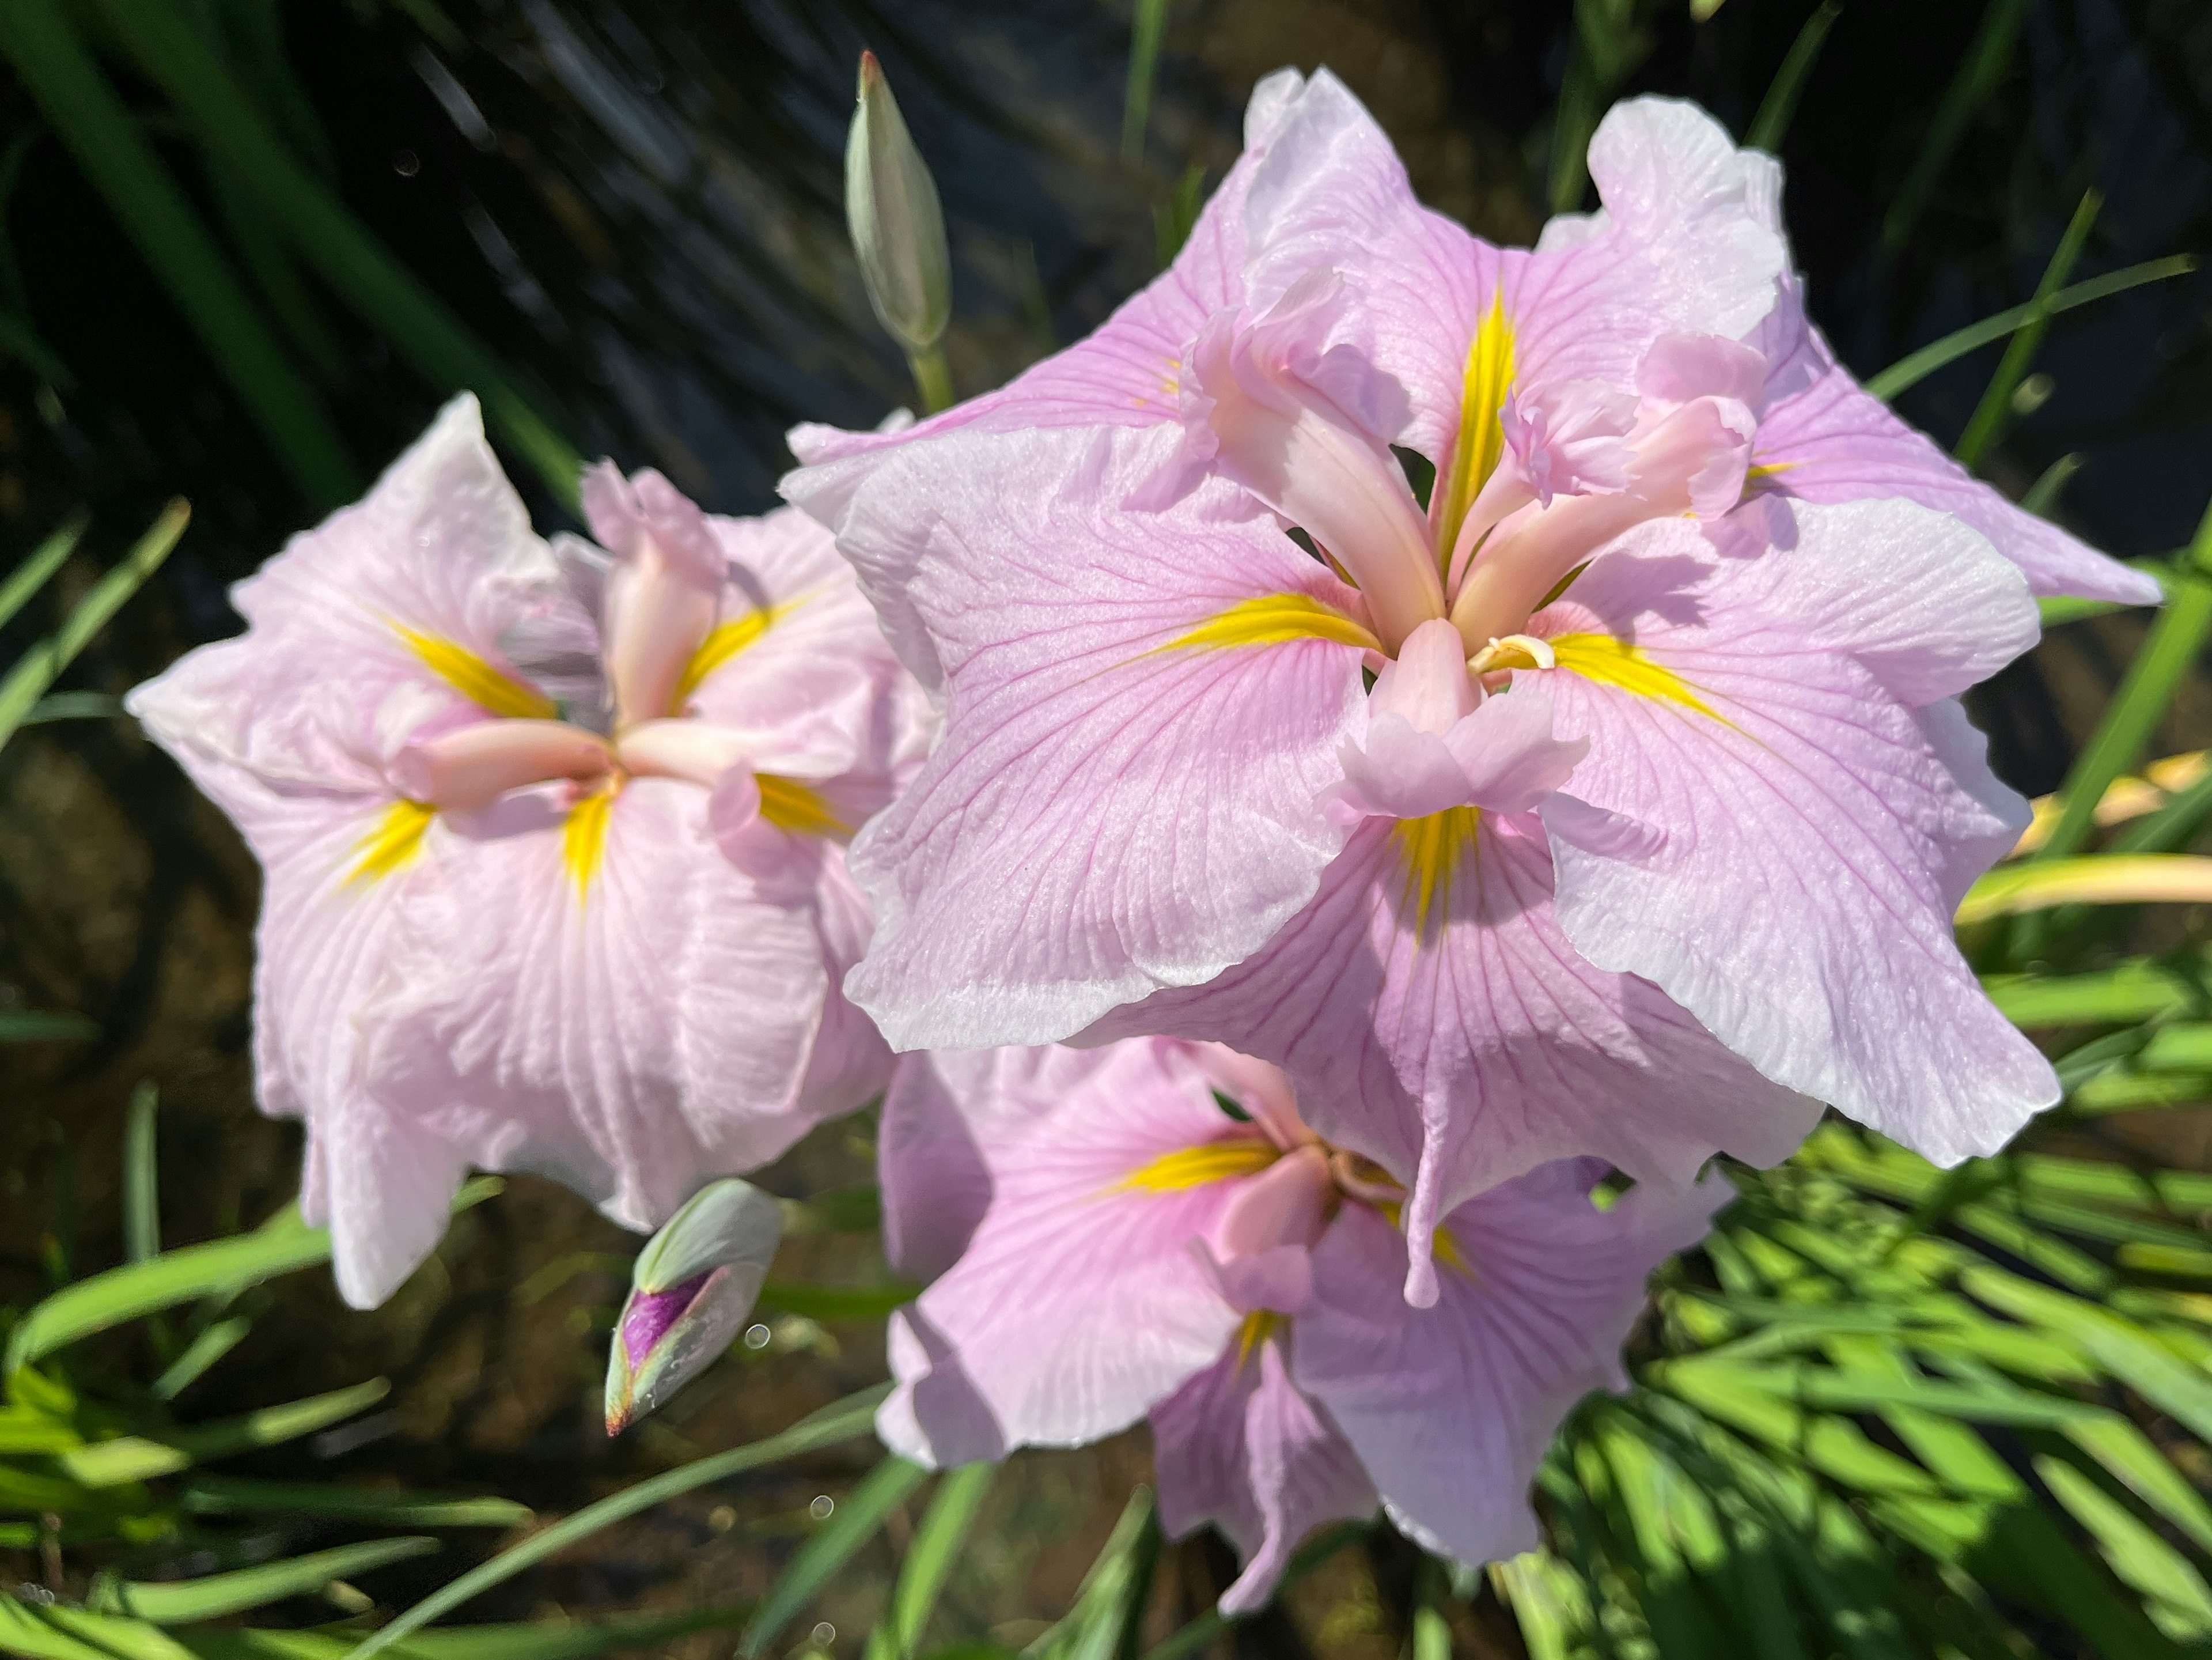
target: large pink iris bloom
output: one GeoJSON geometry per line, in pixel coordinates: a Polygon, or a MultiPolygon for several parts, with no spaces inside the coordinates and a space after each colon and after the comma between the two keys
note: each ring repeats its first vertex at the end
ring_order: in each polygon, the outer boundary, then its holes
{"type": "Polygon", "coordinates": [[[890,1329],[896,1390],[878,1413],[878,1433],[895,1451],[933,1465],[1001,1457],[1015,1446],[1085,1444],[1150,1416],[1163,1523],[1177,1535],[1212,1522],[1236,1544],[1247,1566],[1221,1601],[1231,1614],[1262,1605],[1301,1536],[1318,1522],[1370,1515],[1379,1503],[1420,1544],[1473,1566],[1533,1548],[1538,1536],[1527,1490],[1559,1423],[1590,1389],[1625,1387],[1619,1352],[1657,1262],[1697,1240],[1731,1190],[1716,1176],[1686,1194],[1635,1189],[1603,1211],[1589,1196],[1602,1164],[1578,1159],[1547,1165],[1455,1208],[1440,1224],[1441,1290],[1433,1308],[1413,1308],[1396,1294],[1407,1267],[1400,1175],[1321,1140],[1306,1125],[1280,1072],[1214,1047],[1141,1039],[1096,1050],[1017,1049],[916,1057],[903,1062],[886,1100],[880,1148],[888,1247],[903,1271],[938,1277],[890,1329]],[[1224,1112],[1215,1090],[1238,1103],[1249,1122],[1224,1112]]]}
{"type": "Polygon", "coordinates": [[[1608,115],[1589,150],[1604,210],[1553,226],[1535,252],[1493,249],[1419,205],[1373,121],[1328,76],[1273,77],[1255,94],[1246,151],[1174,268],[1086,341],[992,395],[895,436],[803,431],[786,494],[833,526],[903,658],[945,702],[947,735],[912,789],[854,847],[880,927],[848,989],[902,1049],[1168,1032],[1219,1039],[1291,1069],[1329,1138],[1385,1163],[1415,1158],[1409,1295],[1436,1295],[1427,1228],[1468,1195],[1562,1156],[1595,1154],[1644,1179],[1685,1183],[1717,1146],[1761,1164],[1786,1154],[1825,1101],[1943,1161],[1992,1150],[2058,1092],[2048,1064],[1990,1005],[1951,940],[1951,909],[2025,822],[2025,806],[1993,778],[1954,699],[2035,641],[2033,587],[2145,597],[2139,579],[2002,502],[1840,379],[1802,318],[1777,224],[1777,171],[1686,105],[1639,100],[1608,115]],[[1425,508],[1393,445],[1433,466],[1425,508]]]}
{"type": "Polygon", "coordinates": [[[254,1000],[257,1089],[264,1111],[307,1121],[303,1213],[332,1229],[340,1289],[357,1306],[380,1302],[438,1241],[454,1190],[470,1166],[553,1175],[629,1226],[656,1226],[707,1177],[752,1168],[882,1086],[890,1062],[879,1037],[836,988],[866,941],[866,910],[842,863],[849,829],[882,806],[925,739],[922,708],[825,534],[791,509],[755,521],[707,518],[655,474],[587,476],[586,505],[599,547],[538,538],[462,397],[359,502],[303,535],[233,593],[248,631],[194,652],[130,696],[131,710],[239,825],[265,870],[254,1000]]]}

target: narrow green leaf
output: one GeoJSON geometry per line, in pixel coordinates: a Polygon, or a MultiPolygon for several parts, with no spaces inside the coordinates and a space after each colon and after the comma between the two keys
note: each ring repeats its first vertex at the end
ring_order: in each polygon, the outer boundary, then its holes
{"type": "MultiPolygon", "coordinates": [[[[326,1261],[331,1249],[328,1231],[307,1227],[291,1205],[251,1233],[180,1248],[77,1281],[33,1306],[9,1334],[3,1369],[9,1375],[64,1346],[149,1313],[206,1297],[228,1298],[264,1280],[326,1261]]],[[[500,1191],[496,1179],[481,1178],[467,1184],[454,1201],[453,1213],[459,1213],[500,1191]]]]}
{"type": "Polygon", "coordinates": [[[251,1333],[252,1321],[240,1316],[216,1321],[200,1331],[154,1383],[151,1391],[157,1399],[171,1402],[222,1359],[251,1333]]]}
{"type": "Polygon", "coordinates": [[[2212,629],[2212,506],[2208,506],[2191,544],[2189,569],[2178,581],[2168,604],[2159,614],[2093,737],[2071,770],[2062,792],[2063,811],[2047,841],[2028,858],[2043,861],[2076,854],[2094,829],[2095,808],[2113,781],[2139,763],[2150,738],[2212,629]]]}
{"type": "Polygon", "coordinates": [[[1970,470],[1978,467],[1985,453],[2013,421],[2015,396],[2047,332],[2051,298],[2063,287],[2079,258],[2104,201],[2100,192],[2086,191],[2029,302],[2029,318],[2012,337],[1998,367],[1955,447],[1956,459],[1970,470]]]}
{"type": "Polygon", "coordinates": [[[746,1627],[737,1650],[747,1660],[763,1652],[797,1614],[811,1602],[839,1570],[880,1531],[890,1514],[930,1475],[925,1468],[891,1454],[877,1465],[836,1507],[831,1517],[794,1555],[746,1627]]]}
{"type": "Polygon", "coordinates": [[[58,570],[73,551],[89,520],[82,511],[74,514],[45,540],[0,585],[0,626],[4,626],[58,570]]]}
{"type": "Polygon", "coordinates": [[[381,1378],[228,1419],[180,1428],[159,1436],[125,1436],[59,1453],[55,1460],[70,1478],[88,1487],[112,1487],[165,1475],[190,1466],[278,1444],[319,1431],[378,1403],[389,1391],[389,1382],[381,1378]]]}
{"type": "Polygon", "coordinates": [[[879,1286],[835,1286],[772,1280],[763,1284],[757,1300],[757,1309],[799,1315],[818,1321],[842,1320],[878,1323],[919,1295],[920,1286],[897,1280],[879,1286]]]}
{"type": "Polygon", "coordinates": [[[161,1250],[156,1140],[159,1094],[150,1079],[138,1084],[127,1107],[124,1146],[123,1184],[124,1228],[126,1256],[132,1263],[143,1262],[158,1255],[161,1250]]]}
{"type": "Polygon", "coordinates": [[[1514,1615],[1531,1660],[1571,1660],[1570,1641],[1587,1630],[1589,1618],[1588,1588],[1572,1568],[1547,1550],[1540,1549],[1489,1566],[1491,1584],[1514,1615]]]}
{"type": "Polygon", "coordinates": [[[1744,139],[1746,147],[1778,154],[1806,83],[1832,27],[1844,9],[1840,0],[1822,0],[1804,22],[1765,93],[1744,139]]]}
{"type": "Polygon", "coordinates": [[[2202,994],[2183,976],[2148,958],[2137,958],[2118,967],[2094,973],[2052,977],[2022,976],[1992,976],[1984,987],[2001,1012],[2025,1031],[2065,1025],[2090,1025],[2141,1022],[2182,1012],[2202,1000],[2202,994]]]}
{"type": "Polygon", "coordinates": [[[1903,249],[1929,197],[1972,119],[2003,77],[2027,9],[2027,0],[1990,0],[1981,22],[1940,103],[1931,127],[1882,223],[1882,249],[1892,257],[1903,249]]]}
{"type": "Polygon", "coordinates": [[[185,1485],[180,1498],[185,1510],[202,1514],[289,1514],[399,1527],[485,1527],[502,1529],[527,1525],[534,1517],[529,1507],[505,1498],[442,1496],[411,1491],[383,1492],[322,1482],[284,1483],[210,1475],[196,1475],[185,1485]]]}
{"type": "Polygon", "coordinates": [[[115,1652],[85,1641],[59,1629],[12,1595],[0,1595],[0,1650],[33,1660],[118,1660],[115,1652]]]}
{"type": "MultiPolygon", "coordinates": [[[[549,1620],[443,1627],[418,1633],[392,1649],[394,1660],[590,1660],[599,1655],[629,1649],[662,1648],[687,1635],[738,1625],[750,1613],[745,1607],[706,1607],[669,1614],[638,1614],[592,1623],[549,1620]]],[[[202,1660],[342,1660],[354,1647],[355,1638],[319,1631],[216,1628],[180,1633],[181,1640],[202,1660]]]]}
{"type": "Polygon", "coordinates": [[[1141,163],[1158,53],[1164,30],[1169,0],[1136,0],[1126,87],[1121,154],[1124,164],[1134,167],[1141,163]]]}
{"type": "MultiPolygon", "coordinates": [[[[2033,303],[2023,303],[1948,334],[1911,353],[1865,380],[1865,390],[1884,401],[1891,401],[1918,381],[1960,358],[2009,336],[2032,319],[2033,303]]],[[[2072,285],[2051,296],[2044,310],[2051,316],[2139,286],[2188,274],[2197,269],[2195,255],[2179,254],[2145,262],[2072,285]]]]}
{"type": "Polygon", "coordinates": [[[782,1459],[827,1447],[871,1432],[875,1409],[890,1389],[885,1383],[863,1390],[806,1418],[777,1436],[690,1462],[603,1499],[493,1557],[416,1603],[351,1651],[353,1660],[365,1660],[402,1642],[444,1614],[600,1529],[681,1493],[782,1459]]]}
{"type": "Polygon", "coordinates": [[[2034,1460],[2035,1469],[2066,1510],[2096,1540],[2100,1554],[2119,1579],[2146,1599],[2154,1620],[2172,1637],[2186,1641],[2212,1637],[2212,1593],[2196,1568],[2154,1530],[2096,1482],[2060,1459],[2040,1456],[2034,1460]]]}
{"type": "Polygon", "coordinates": [[[122,1614],[161,1625],[178,1625],[216,1619],[293,1596],[314,1594],[331,1584],[394,1563],[433,1554],[440,1548],[439,1541],[430,1537],[404,1536],[341,1547],[246,1568],[175,1582],[98,1581],[88,1604],[95,1612],[122,1614]]]}
{"type": "Polygon", "coordinates": [[[1443,1605],[1449,1589],[1442,1565],[1431,1558],[1424,1563],[1419,1573],[1407,1648],[1407,1660],[1453,1660],[1453,1645],[1450,1624],[1443,1605]]]}
{"type": "Polygon", "coordinates": [[[213,237],[54,0],[11,0],[0,9],[0,51],[12,62],[37,104],[199,337],[217,369],[228,380],[265,438],[311,502],[333,507],[356,494],[356,480],[349,459],[319,398],[285,358],[213,237]]]}
{"type": "Polygon", "coordinates": [[[580,458],[512,381],[505,368],[435,295],[368,232],[271,132],[216,58],[165,0],[100,0],[99,12],[146,76],[166,93],[200,142],[234,166],[322,279],[434,386],[476,392],[494,430],[534,468],[556,498],[574,511],[580,499],[580,458]]]}
{"type": "MultiPolygon", "coordinates": [[[[1279,1584],[1278,1595],[1338,1552],[1367,1536],[1370,1527],[1367,1523],[1346,1522],[1319,1532],[1291,1557],[1279,1584]]],[[[1239,1618],[1226,1616],[1215,1610],[1191,1622],[1146,1652],[1143,1660],[1188,1660],[1205,1652],[1224,1633],[1242,1621],[1239,1618]]]]}
{"type": "Polygon", "coordinates": [[[1137,1631],[1159,1552],[1161,1537],[1152,1489],[1139,1486],[1132,1493],[1107,1541],[1080,1584],[1070,1611],[1056,1626],[1030,1644],[1025,1653],[1035,1660],[1121,1660],[1133,1653],[1137,1631]]]}
{"type": "Polygon", "coordinates": [[[2123,1383],[2203,1439],[2212,1439],[2212,1381],[2131,1323],[2080,1298],[2053,1291],[1994,1268],[1975,1268],[1962,1274],[1962,1283],[1975,1297],[2017,1317],[2064,1335],[2123,1383]]]}
{"type": "Polygon", "coordinates": [[[66,1012],[18,1009],[0,1009],[0,1043],[88,1041],[100,1036],[100,1027],[82,1015],[66,1012]]]}
{"type": "Polygon", "coordinates": [[[2105,1412],[2063,1426],[2064,1436],[2204,1551],[2212,1554],[2212,1506],[2158,1446],[2133,1423],[2118,1412],[2105,1412]]]}
{"type": "MultiPolygon", "coordinates": [[[[181,499],[173,502],[137,544],[82,599],[55,633],[34,645],[0,680],[0,745],[3,745],[46,690],[168,556],[189,521],[189,508],[181,499]]],[[[8,24],[0,20],[0,38],[4,38],[8,24]]],[[[29,0],[32,4],[45,5],[48,0],[29,0]]]]}
{"type": "Polygon", "coordinates": [[[916,1654],[932,1614],[976,1515],[995,1479],[998,1467],[986,1462],[960,1467],[944,1475],[908,1544],[891,1600],[888,1620],[884,1629],[890,1653],[899,1660],[910,1660],[916,1654]]]}
{"type": "Polygon", "coordinates": [[[26,727],[79,720],[114,719],[124,714],[122,700],[108,694],[86,691],[50,693],[39,699],[26,714],[19,725],[26,727]]]}

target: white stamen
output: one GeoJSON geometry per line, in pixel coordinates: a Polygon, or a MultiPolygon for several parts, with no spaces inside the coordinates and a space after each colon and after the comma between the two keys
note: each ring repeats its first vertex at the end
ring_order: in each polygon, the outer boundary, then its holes
{"type": "Polygon", "coordinates": [[[1521,666],[1504,660],[1516,654],[1525,656],[1535,668],[1550,670],[1557,666],[1556,654],[1547,640],[1517,633],[1494,637],[1468,661],[1470,669],[1477,674],[1521,666]]]}

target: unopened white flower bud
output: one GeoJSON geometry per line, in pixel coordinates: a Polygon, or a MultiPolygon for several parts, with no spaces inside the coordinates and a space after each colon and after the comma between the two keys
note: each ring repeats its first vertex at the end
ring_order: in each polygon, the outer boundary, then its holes
{"type": "Polygon", "coordinates": [[[846,150],[846,205],[849,230],[872,305],[883,326],[911,355],[931,352],[945,333],[950,313],[950,269],[944,218],[933,179],[911,137],[882,69],[872,52],[862,52],[859,73],[858,100],[846,150]]]}

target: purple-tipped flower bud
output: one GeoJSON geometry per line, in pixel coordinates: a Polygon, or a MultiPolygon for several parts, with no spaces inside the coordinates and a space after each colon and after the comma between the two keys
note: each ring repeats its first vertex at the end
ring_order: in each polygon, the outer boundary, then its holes
{"type": "Polygon", "coordinates": [[[783,1220],[778,1201],[734,1178],[714,1182],[693,1196],[647,1244],[633,1266],[633,1286],[617,1323],[605,1384],[605,1424],[610,1436],[653,1410],[727,1347],[745,1323],[780,1240],[783,1220]]]}
{"type": "Polygon", "coordinates": [[[910,355],[934,350],[945,331],[950,313],[950,268],[945,223],[934,182],[903,121],[897,104],[872,52],[862,52],[856,106],[846,151],[846,203],[848,227],[871,303],[882,325],[910,355]]]}

